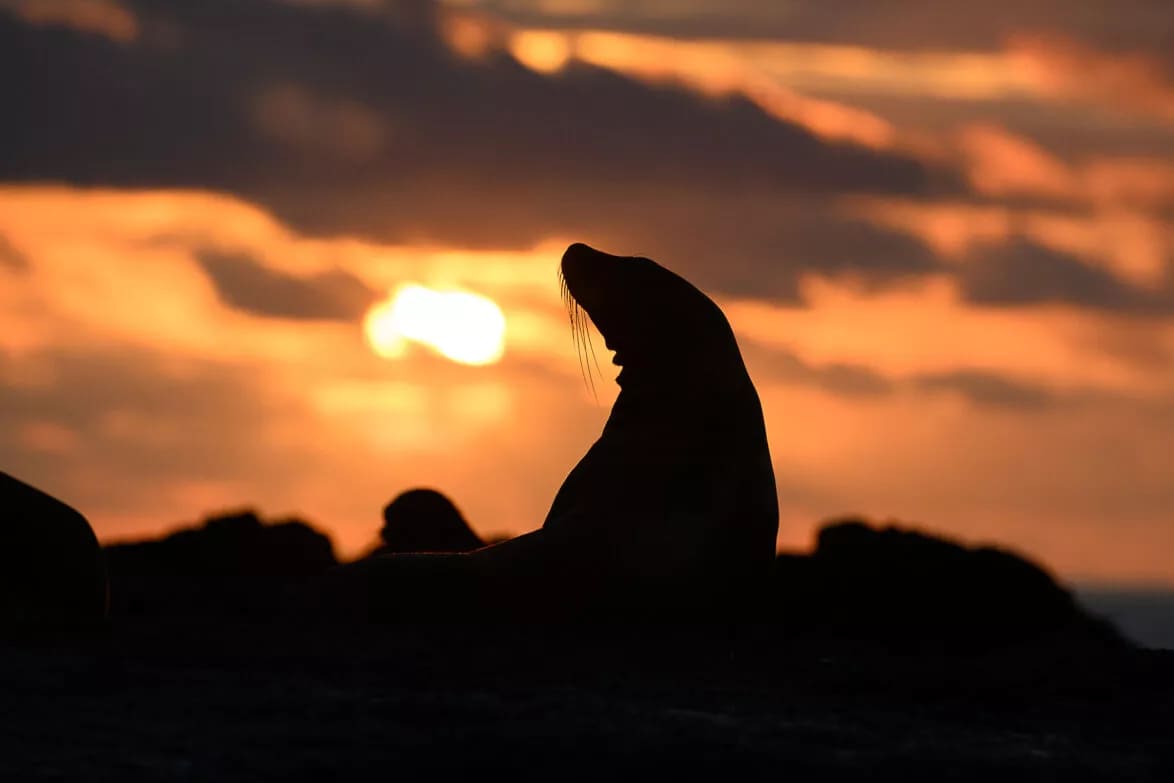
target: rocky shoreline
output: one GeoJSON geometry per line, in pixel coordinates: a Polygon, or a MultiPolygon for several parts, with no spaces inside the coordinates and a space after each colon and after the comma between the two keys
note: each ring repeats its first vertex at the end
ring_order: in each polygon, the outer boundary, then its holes
{"type": "Polygon", "coordinates": [[[218,780],[426,777],[444,779],[494,773],[533,779],[780,777],[833,780],[859,776],[940,779],[1168,780],[1174,765],[1174,652],[1122,650],[1096,652],[1041,646],[943,654],[897,651],[876,645],[803,642],[719,629],[707,633],[635,628],[592,633],[535,629],[489,632],[482,628],[408,627],[327,632],[315,627],[142,622],[115,626],[98,639],[0,646],[6,702],[0,763],[6,780],[93,779],[218,780]]]}

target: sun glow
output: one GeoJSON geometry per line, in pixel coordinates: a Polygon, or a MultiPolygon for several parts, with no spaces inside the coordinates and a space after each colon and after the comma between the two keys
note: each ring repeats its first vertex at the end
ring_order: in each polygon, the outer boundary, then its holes
{"type": "Polygon", "coordinates": [[[570,36],[557,31],[535,30],[521,30],[512,36],[509,43],[510,52],[520,63],[538,73],[547,74],[558,73],[567,65],[573,54],[570,36]]]}
{"type": "Polygon", "coordinates": [[[409,342],[424,344],[454,362],[472,365],[485,365],[497,362],[504,352],[506,322],[501,309],[491,299],[466,291],[436,291],[417,284],[403,284],[387,299],[376,304],[368,311],[364,321],[364,328],[368,340],[377,354],[386,358],[397,358],[405,355],[409,342]]]}

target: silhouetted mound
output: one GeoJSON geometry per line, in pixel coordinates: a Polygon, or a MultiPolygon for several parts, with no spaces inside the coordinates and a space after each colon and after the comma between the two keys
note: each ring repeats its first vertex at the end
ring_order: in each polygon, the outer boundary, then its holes
{"type": "Polygon", "coordinates": [[[1062,639],[1118,644],[1122,640],[1110,625],[1083,612],[1071,595],[1040,567],[1010,552],[990,547],[969,548],[948,540],[893,526],[875,528],[860,520],[848,519],[821,528],[815,553],[809,556],[782,555],[776,560],[777,608],[789,630],[842,638],[889,641],[905,645],[965,643],[975,645],[1062,639]]]}
{"type": "Polygon", "coordinates": [[[105,617],[107,606],[106,569],[99,544],[87,520],[74,509],[49,495],[4,473],[0,473],[0,548],[4,561],[0,569],[0,633],[38,629],[51,630],[72,630],[99,623],[105,617]]]}
{"type": "Polygon", "coordinates": [[[106,550],[110,573],[112,615],[117,616],[194,615],[209,616],[267,616],[285,612],[295,602],[306,585],[337,564],[330,538],[303,522],[293,519],[265,525],[253,511],[208,518],[201,527],[183,529],[159,540],[111,545],[106,550]]]}
{"type": "Polygon", "coordinates": [[[383,515],[385,523],[380,535],[384,543],[377,554],[439,552],[468,552],[486,545],[470,527],[457,507],[442,493],[432,489],[418,488],[403,492],[384,508],[383,515]]]}

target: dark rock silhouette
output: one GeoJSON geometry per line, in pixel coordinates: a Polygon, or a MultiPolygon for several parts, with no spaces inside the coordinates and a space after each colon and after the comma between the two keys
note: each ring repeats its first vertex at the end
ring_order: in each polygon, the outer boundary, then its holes
{"type": "Polygon", "coordinates": [[[1110,625],[1085,613],[1070,594],[1040,567],[1013,553],[990,547],[968,548],[950,540],[895,526],[876,527],[853,517],[831,523],[819,530],[816,549],[812,555],[780,555],[776,561],[775,592],[771,611],[785,633],[912,645],[988,645],[1049,640],[1083,641],[1118,644],[1122,639],[1110,625]]]}
{"type": "Polygon", "coordinates": [[[401,493],[383,509],[384,525],[380,534],[383,544],[375,554],[436,552],[441,553],[453,553],[468,552],[485,546],[485,542],[471,529],[458,508],[441,492],[427,488],[416,488],[401,493]]]}
{"type": "Polygon", "coordinates": [[[0,634],[30,630],[75,630],[96,625],[105,617],[107,606],[107,581],[104,560],[97,540],[88,522],[79,512],[57,499],[4,473],[0,473],[0,548],[5,560],[0,572],[0,634]]]}
{"type": "Polygon", "coordinates": [[[449,618],[490,614],[573,621],[587,617],[724,618],[749,606],[770,580],[778,518],[777,497],[760,402],[727,319],[715,303],[686,280],[646,258],[613,256],[576,243],[565,251],[560,270],[577,347],[587,354],[587,317],[597,326],[622,369],[617,381],[621,389],[602,434],[565,479],[540,530],[468,554],[380,556],[338,569],[328,582],[329,605],[371,617],[449,618]]]}
{"type": "Polygon", "coordinates": [[[183,529],[158,540],[118,544],[107,547],[111,589],[111,612],[114,617],[180,615],[264,617],[283,614],[310,582],[338,564],[329,538],[304,522],[292,519],[265,525],[253,510],[208,518],[202,526],[183,529]]]}

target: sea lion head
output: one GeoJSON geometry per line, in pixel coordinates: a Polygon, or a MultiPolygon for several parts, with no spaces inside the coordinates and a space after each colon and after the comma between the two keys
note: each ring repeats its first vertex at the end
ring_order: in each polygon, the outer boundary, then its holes
{"type": "Polygon", "coordinates": [[[384,543],[383,552],[463,552],[477,549],[485,545],[469,526],[462,513],[446,495],[431,488],[414,488],[398,494],[383,510],[384,525],[380,534],[384,543]]]}
{"type": "Polygon", "coordinates": [[[564,251],[560,271],[573,326],[578,332],[586,328],[576,309],[582,308],[603,336],[608,349],[615,351],[614,364],[624,367],[616,381],[623,387],[654,379],[679,378],[691,371],[718,372],[745,371],[733,333],[721,309],[706,295],[684,279],[648,258],[613,256],[577,242],[564,251]]]}

